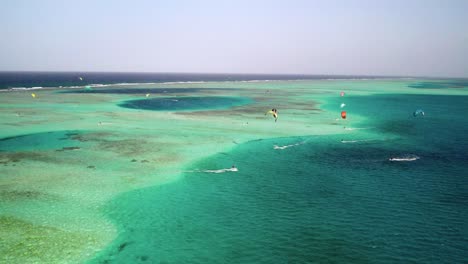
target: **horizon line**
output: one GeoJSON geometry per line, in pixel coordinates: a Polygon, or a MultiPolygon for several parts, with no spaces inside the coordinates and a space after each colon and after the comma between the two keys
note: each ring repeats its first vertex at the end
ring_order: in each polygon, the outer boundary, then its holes
{"type": "Polygon", "coordinates": [[[360,77],[383,78],[417,78],[432,79],[436,78],[445,79],[468,79],[468,77],[454,76],[427,76],[405,75],[383,75],[349,74],[316,74],[294,73],[231,73],[209,72],[163,72],[141,71],[89,71],[47,70],[0,70],[0,73],[100,73],[123,74],[182,74],[205,75],[249,75],[284,76],[309,76],[314,77],[321,76],[344,77],[360,77]]]}

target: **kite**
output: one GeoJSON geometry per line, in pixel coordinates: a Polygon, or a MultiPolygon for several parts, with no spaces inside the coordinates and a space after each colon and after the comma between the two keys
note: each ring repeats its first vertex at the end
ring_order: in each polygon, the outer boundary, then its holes
{"type": "Polygon", "coordinates": [[[268,114],[272,114],[272,115],[275,119],[275,123],[277,120],[278,116],[277,109],[273,108],[273,109],[269,111],[264,115],[268,114]]]}
{"type": "Polygon", "coordinates": [[[423,110],[419,109],[417,110],[414,112],[413,111],[413,116],[416,117],[420,115],[424,116],[425,114],[423,110]]]}
{"type": "Polygon", "coordinates": [[[342,111],[341,114],[342,119],[346,119],[346,114],[347,116],[346,111],[342,111]]]}

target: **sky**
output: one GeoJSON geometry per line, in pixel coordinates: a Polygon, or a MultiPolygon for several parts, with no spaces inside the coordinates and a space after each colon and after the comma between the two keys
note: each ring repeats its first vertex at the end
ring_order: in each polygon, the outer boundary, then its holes
{"type": "Polygon", "coordinates": [[[468,0],[379,0],[305,1],[295,0],[234,0],[230,1],[214,0],[133,1],[105,0],[56,1],[50,0],[0,0],[0,71],[98,71],[145,72],[237,73],[380,75],[399,76],[468,77],[468,0]]]}

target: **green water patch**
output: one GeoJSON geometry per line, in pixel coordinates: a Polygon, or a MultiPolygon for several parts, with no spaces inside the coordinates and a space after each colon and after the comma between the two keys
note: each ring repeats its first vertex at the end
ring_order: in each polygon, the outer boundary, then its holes
{"type": "Polygon", "coordinates": [[[413,88],[434,89],[442,89],[453,88],[457,89],[464,88],[468,88],[468,80],[466,79],[459,79],[461,80],[456,80],[436,81],[426,81],[409,84],[408,87],[413,88]]]}
{"type": "Polygon", "coordinates": [[[40,225],[36,225],[26,221],[17,218],[6,216],[0,216],[0,250],[0,259],[6,263],[52,263],[60,258],[63,262],[70,262],[77,261],[69,257],[78,255],[84,251],[90,245],[98,244],[99,239],[95,234],[80,232],[71,232],[52,227],[40,225]]]}
{"type": "Polygon", "coordinates": [[[227,109],[236,106],[246,105],[252,102],[252,100],[248,98],[238,97],[223,97],[212,96],[208,97],[175,97],[155,98],[132,100],[125,101],[118,104],[121,107],[134,109],[138,109],[158,111],[173,111],[198,110],[227,109]]]}
{"type": "Polygon", "coordinates": [[[465,120],[454,123],[453,115],[466,107],[466,97],[380,95],[374,96],[338,98],[336,102],[330,100],[326,108],[339,108],[341,101],[345,99],[351,113],[367,117],[367,121],[349,124],[348,128],[357,128],[342,135],[292,137],[253,141],[239,145],[231,151],[218,154],[191,165],[182,179],[172,183],[126,193],[111,202],[104,212],[119,225],[120,233],[118,239],[90,263],[131,263],[145,261],[152,263],[313,263],[318,262],[341,263],[395,263],[411,261],[425,263],[462,263],[468,256],[465,249],[468,234],[464,224],[468,214],[467,168],[466,145],[468,141],[467,134],[458,132],[468,126],[465,120]],[[423,105],[417,108],[441,109],[416,120],[408,111],[418,102],[423,105]],[[417,122],[411,126],[406,122],[417,122]]]}

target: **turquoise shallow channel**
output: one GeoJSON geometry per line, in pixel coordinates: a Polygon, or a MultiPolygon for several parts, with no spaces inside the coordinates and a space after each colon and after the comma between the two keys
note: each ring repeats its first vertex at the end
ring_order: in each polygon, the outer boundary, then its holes
{"type": "Polygon", "coordinates": [[[342,123],[348,134],[278,138],[252,141],[239,145],[231,151],[220,153],[191,165],[181,180],[168,184],[134,191],[123,195],[109,204],[105,211],[123,231],[115,242],[91,263],[461,263],[467,256],[468,232],[466,226],[468,215],[467,167],[468,163],[466,129],[468,125],[467,119],[454,119],[453,114],[467,112],[467,96],[409,95],[373,95],[330,99],[323,107],[331,111],[345,101],[348,106],[349,118],[360,114],[368,116],[367,121],[342,123]],[[412,113],[418,107],[426,110],[426,116],[415,118],[412,113]],[[229,170],[233,164],[238,168],[237,172],[229,170]],[[390,161],[399,157],[402,161],[390,161]]]}

